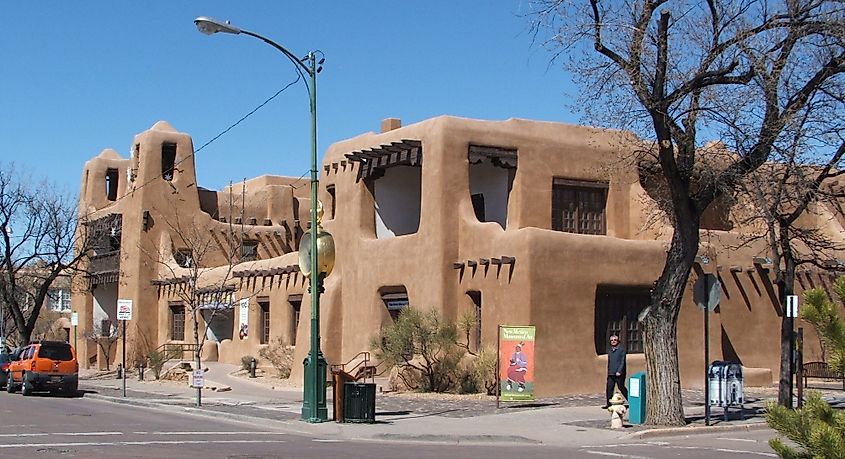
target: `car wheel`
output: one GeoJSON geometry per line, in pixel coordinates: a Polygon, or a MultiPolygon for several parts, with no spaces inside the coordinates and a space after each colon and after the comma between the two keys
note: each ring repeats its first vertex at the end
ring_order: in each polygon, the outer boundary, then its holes
{"type": "Polygon", "coordinates": [[[21,390],[23,396],[28,396],[32,395],[33,389],[32,384],[28,379],[27,375],[25,373],[22,379],[22,383],[21,390]]]}
{"type": "Polygon", "coordinates": [[[9,393],[13,393],[15,392],[15,388],[14,381],[12,377],[11,372],[7,375],[7,392],[9,393]]]}
{"type": "Polygon", "coordinates": [[[77,396],[78,392],[78,383],[72,383],[67,385],[63,388],[64,396],[69,397],[73,397],[77,396]]]}

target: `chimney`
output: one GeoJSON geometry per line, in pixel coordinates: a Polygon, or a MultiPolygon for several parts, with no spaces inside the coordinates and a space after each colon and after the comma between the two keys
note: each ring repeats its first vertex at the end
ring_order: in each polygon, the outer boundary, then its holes
{"type": "Polygon", "coordinates": [[[401,127],[401,119],[397,118],[386,118],[381,121],[381,133],[383,133],[397,129],[401,127]]]}

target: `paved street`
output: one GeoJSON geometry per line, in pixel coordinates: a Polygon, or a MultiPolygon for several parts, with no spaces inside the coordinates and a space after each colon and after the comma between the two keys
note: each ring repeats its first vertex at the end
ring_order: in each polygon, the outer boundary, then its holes
{"type": "MultiPolygon", "coordinates": [[[[335,435],[334,424],[308,425],[294,420],[271,422],[259,418],[249,422],[235,421],[221,412],[219,417],[180,412],[176,409],[149,408],[98,400],[90,392],[79,398],[56,398],[45,396],[24,397],[20,395],[0,394],[0,414],[6,422],[0,429],[0,457],[49,457],[238,458],[397,458],[500,458],[520,457],[557,458],[610,457],[648,458],[774,457],[766,442],[773,434],[771,430],[755,430],[607,442],[589,441],[591,429],[572,427],[559,444],[528,444],[515,437],[513,444],[505,437],[468,436],[452,438],[434,434],[426,441],[426,431],[421,431],[414,442],[403,436],[361,436],[361,441],[353,435],[335,435]]],[[[473,419],[453,419],[454,423],[473,424],[473,419]]],[[[365,432],[378,426],[351,426],[365,432]]]]}
{"type": "Polygon", "coordinates": [[[121,382],[111,373],[84,371],[80,386],[84,394],[79,398],[25,397],[19,394],[0,394],[0,414],[6,422],[0,429],[0,457],[152,457],[254,458],[275,457],[308,458],[500,458],[522,457],[555,458],[611,457],[650,458],[775,457],[766,442],[775,435],[761,420],[761,403],[771,389],[759,388],[748,392],[757,394],[742,419],[735,415],[728,422],[715,418],[713,427],[705,427],[700,417],[701,407],[694,392],[685,394],[690,425],[677,429],[657,429],[647,426],[629,426],[620,430],[609,429],[607,412],[598,408],[596,395],[570,396],[539,400],[535,403],[506,405],[497,410],[494,401],[483,398],[448,395],[386,393],[377,395],[376,424],[308,423],[300,422],[301,388],[275,386],[237,376],[232,365],[209,363],[203,408],[194,407],[195,391],[182,382],[127,380],[127,397],[122,397],[121,382]]]}

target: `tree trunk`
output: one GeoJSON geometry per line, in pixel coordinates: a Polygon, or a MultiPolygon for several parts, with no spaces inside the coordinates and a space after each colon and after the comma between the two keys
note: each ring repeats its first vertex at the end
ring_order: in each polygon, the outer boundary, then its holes
{"type": "Polygon", "coordinates": [[[790,236],[787,228],[781,227],[781,240],[780,245],[785,268],[777,282],[778,292],[778,300],[781,306],[782,316],[780,338],[780,346],[781,350],[778,392],[778,404],[788,408],[793,408],[793,378],[794,368],[792,368],[793,356],[792,347],[794,324],[794,318],[787,317],[786,306],[787,296],[794,294],[795,259],[789,243],[790,236]]]}
{"type": "Polygon", "coordinates": [[[664,270],[652,291],[651,304],[643,322],[644,330],[644,346],[647,376],[646,390],[647,396],[646,423],[653,425],[662,425],[677,426],[685,425],[681,391],[677,342],[677,322],[684,290],[697,252],[699,240],[697,229],[698,225],[693,222],[676,225],[664,270]],[[695,231],[683,230],[694,226],[695,231]]]}

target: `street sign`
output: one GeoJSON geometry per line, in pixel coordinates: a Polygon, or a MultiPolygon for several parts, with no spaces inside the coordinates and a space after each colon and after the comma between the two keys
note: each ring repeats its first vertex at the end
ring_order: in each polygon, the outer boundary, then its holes
{"type": "Polygon", "coordinates": [[[193,371],[192,378],[192,387],[196,388],[200,388],[204,386],[204,372],[201,368],[193,371]]]}
{"type": "Polygon", "coordinates": [[[117,299],[117,319],[121,321],[127,321],[132,320],[132,313],[133,301],[130,299],[117,299]]]}
{"type": "Polygon", "coordinates": [[[788,295],[786,299],[786,317],[799,318],[798,299],[798,295],[788,295]]]}
{"type": "Polygon", "coordinates": [[[721,294],[721,285],[716,275],[708,273],[698,277],[694,285],[693,298],[700,309],[704,310],[713,311],[719,303],[721,294]]]}
{"type": "Polygon", "coordinates": [[[78,326],[78,312],[72,312],[71,317],[71,325],[75,327],[76,326],[78,326]]]}

